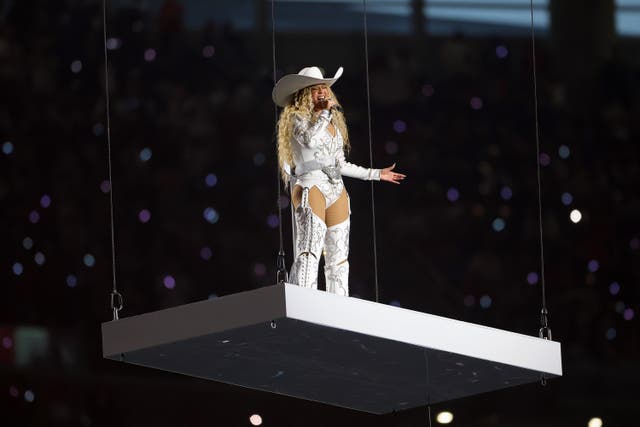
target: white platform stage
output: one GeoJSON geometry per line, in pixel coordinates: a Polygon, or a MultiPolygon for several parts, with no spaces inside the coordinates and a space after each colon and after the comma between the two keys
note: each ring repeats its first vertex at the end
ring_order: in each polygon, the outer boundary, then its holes
{"type": "Polygon", "coordinates": [[[286,284],[267,287],[109,322],[102,324],[104,357],[134,364],[373,413],[386,413],[533,382],[562,375],[561,348],[557,342],[358,299],[345,297],[286,284]]]}

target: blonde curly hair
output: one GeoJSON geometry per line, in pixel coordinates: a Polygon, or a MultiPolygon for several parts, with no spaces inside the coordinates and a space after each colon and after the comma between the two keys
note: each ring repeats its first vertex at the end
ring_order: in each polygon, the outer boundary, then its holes
{"type": "MultiPolygon", "coordinates": [[[[313,122],[318,119],[318,114],[314,112],[314,106],[311,93],[311,86],[299,90],[295,93],[287,106],[285,106],[279,117],[276,129],[277,133],[278,151],[278,159],[281,175],[284,182],[288,182],[288,177],[283,167],[285,163],[289,164],[292,168],[296,166],[293,163],[292,142],[293,124],[294,116],[298,115],[313,122]]],[[[343,138],[343,148],[346,154],[348,154],[350,147],[348,132],[345,118],[342,112],[335,110],[332,113],[331,123],[339,130],[343,138]]],[[[327,85],[327,90],[330,96],[334,101],[335,105],[340,106],[339,102],[334,92],[327,85]]]]}

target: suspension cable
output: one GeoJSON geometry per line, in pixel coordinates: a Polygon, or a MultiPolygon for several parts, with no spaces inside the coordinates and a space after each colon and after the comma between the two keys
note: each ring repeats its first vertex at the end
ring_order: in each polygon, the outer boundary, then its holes
{"type": "Polygon", "coordinates": [[[104,52],[105,74],[105,89],[107,133],[108,166],[109,186],[110,222],[111,253],[112,257],[112,278],[113,284],[112,291],[110,295],[110,304],[113,314],[113,320],[118,320],[119,316],[119,312],[123,307],[123,300],[122,295],[117,291],[116,274],[115,234],[114,227],[114,214],[113,191],[112,169],[111,148],[110,115],[110,104],[109,81],[108,65],[107,42],[107,19],[106,4],[107,0],[103,0],[103,36],[104,52]]]}
{"type": "MultiPolygon", "coordinates": [[[[373,168],[372,132],[371,127],[371,112],[370,89],[369,69],[368,46],[367,8],[367,0],[363,0],[364,41],[365,47],[366,88],[367,98],[368,133],[369,148],[370,168],[373,168]]],[[[373,239],[374,271],[375,295],[375,301],[379,303],[378,265],[377,260],[377,241],[375,209],[374,190],[374,182],[372,179],[370,183],[371,204],[373,239]]]]}
{"type": "Polygon", "coordinates": [[[542,306],[540,316],[541,326],[539,330],[539,338],[552,339],[551,331],[548,325],[548,312],[546,304],[545,260],[544,255],[543,224],[542,213],[541,180],[540,153],[539,123],[538,114],[538,105],[537,82],[534,18],[534,9],[533,0],[530,0],[530,6],[532,54],[533,84],[534,100],[535,133],[536,149],[537,181],[538,213],[539,236],[540,250],[541,278],[542,306]]]}
{"type": "MultiPolygon", "coordinates": [[[[276,175],[277,197],[276,206],[278,213],[279,243],[279,249],[277,257],[277,263],[276,282],[280,284],[288,281],[288,274],[286,268],[285,254],[284,250],[283,239],[282,213],[281,202],[281,187],[280,178],[277,155],[276,156],[276,161],[277,165],[276,170],[276,175]]],[[[275,31],[275,0],[271,0],[272,41],[273,80],[274,88],[276,83],[276,54],[275,31]]],[[[274,138],[277,154],[277,135],[278,109],[276,104],[274,102],[274,138]]]]}

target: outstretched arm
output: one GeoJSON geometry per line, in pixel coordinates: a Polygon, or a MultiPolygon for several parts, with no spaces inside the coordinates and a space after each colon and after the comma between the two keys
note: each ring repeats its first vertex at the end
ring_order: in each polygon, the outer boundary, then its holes
{"type": "Polygon", "coordinates": [[[341,150],[338,156],[338,162],[340,169],[341,175],[364,180],[381,180],[381,169],[365,168],[346,161],[343,150],[341,150]]]}
{"type": "Polygon", "coordinates": [[[400,184],[400,182],[406,178],[406,175],[392,171],[395,167],[396,163],[395,163],[389,167],[382,169],[380,176],[380,180],[390,182],[396,184],[400,184]]]}

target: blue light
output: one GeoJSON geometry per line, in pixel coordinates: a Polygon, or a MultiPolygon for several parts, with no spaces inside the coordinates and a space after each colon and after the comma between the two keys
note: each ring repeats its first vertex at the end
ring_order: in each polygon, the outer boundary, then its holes
{"type": "Polygon", "coordinates": [[[11,142],[7,141],[5,142],[4,142],[2,146],[2,150],[4,154],[9,155],[13,152],[14,148],[13,144],[11,142]]]}
{"type": "Polygon", "coordinates": [[[500,193],[501,197],[505,200],[511,200],[513,193],[511,188],[507,186],[505,186],[501,188],[500,193]]]}
{"type": "Polygon", "coordinates": [[[274,228],[278,227],[279,223],[279,219],[277,215],[275,214],[270,214],[267,218],[267,223],[270,228],[274,228]]]}
{"type": "Polygon", "coordinates": [[[488,295],[483,295],[480,299],[479,303],[482,308],[486,309],[490,307],[492,303],[492,300],[490,296],[488,295]]]}
{"type": "Polygon", "coordinates": [[[216,175],[213,173],[209,173],[205,178],[205,184],[209,187],[214,187],[217,183],[218,180],[216,175]]]}
{"type": "Polygon", "coordinates": [[[561,196],[561,200],[563,204],[563,205],[568,206],[573,202],[573,197],[570,193],[566,192],[564,192],[561,196]]]}
{"type": "Polygon", "coordinates": [[[558,152],[559,156],[563,159],[567,159],[570,155],[570,151],[569,147],[565,145],[561,145],[558,150],[558,152]]]}
{"type": "Polygon", "coordinates": [[[606,339],[608,340],[612,340],[616,338],[617,334],[617,332],[615,328],[608,328],[606,332],[606,339]]]}
{"type": "Polygon", "coordinates": [[[496,52],[496,56],[501,59],[503,59],[507,57],[508,55],[508,50],[506,46],[502,45],[498,45],[495,50],[496,52]]]}
{"type": "Polygon", "coordinates": [[[617,295],[620,291],[620,286],[618,282],[612,282],[609,286],[609,291],[611,295],[617,295]]]}
{"type": "Polygon", "coordinates": [[[253,159],[254,165],[259,166],[263,165],[265,161],[265,155],[262,153],[256,153],[253,157],[253,159]]]}
{"type": "Polygon", "coordinates": [[[406,131],[407,127],[406,123],[404,121],[400,120],[396,120],[393,124],[393,128],[395,132],[400,133],[402,133],[406,131]]]}
{"type": "Polygon", "coordinates": [[[20,276],[23,272],[23,265],[19,262],[15,262],[12,267],[12,269],[13,273],[17,276],[20,276]]]}
{"type": "Polygon", "coordinates": [[[71,274],[67,276],[66,281],[67,286],[71,288],[75,288],[77,285],[77,278],[75,275],[71,274]]]}
{"type": "Polygon", "coordinates": [[[587,267],[589,272],[591,272],[593,273],[598,271],[599,267],[599,262],[596,260],[590,260],[587,267]]]}
{"type": "Polygon", "coordinates": [[[89,253],[84,255],[83,260],[84,264],[88,267],[93,267],[95,264],[95,257],[91,254],[89,253]]]}
{"type": "Polygon", "coordinates": [[[145,162],[151,159],[152,155],[152,150],[149,148],[145,148],[141,150],[139,156],[141,161],[145,162]]]}
{"type": "Polygon", "coordinates": [[[494,231],[499,232],[500,232],[504,229],[506,225],[505,221],[501,218],[496,218],[492,223],[492,227],[494,231]]]}
{"type": "Polygon", "coordinates": [[[211,207],[207,207],[204,211],[203,215],[206,221],[212,224],[215,224],[219,219],[219,215],[217,211],[213,208],[211,207]]]}
{"type": "Polygon", "coordinates": [[[458,200],[460,195],[458,190],[455,188],[453,187],[448,189],[446,197],[450,202],[454,202],[458,200]]]}

